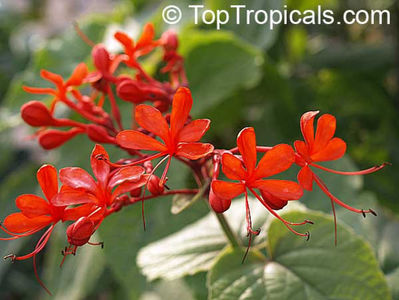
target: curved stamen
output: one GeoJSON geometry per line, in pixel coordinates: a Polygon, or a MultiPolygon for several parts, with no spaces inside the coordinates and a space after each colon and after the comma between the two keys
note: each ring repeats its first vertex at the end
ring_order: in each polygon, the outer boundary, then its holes
{"type": "Polygon", "coordinates": [[[312,163],[310,165],[312,166],[328,172],[341,175],[345,175],[349,176],[354,175],[364,175],[376,172],[388,165],[390,165],[390,163],[386,162],[382,164],[381,165],[372,167],[364,170],[358,171],[351,171],[347,172],[345,171],[341,171],[330,169],[326,167],[312,163]]]}
{"type": "Polygon", "coordinates": [[[125,167],[129,166],[133,166],[144,163],[144,162],[158,158],[166,154],[162,152],[155,154],[133,162],[128,164],[121,164],[113,163],[106,158],[103,154],[99,154],[95,156],[96,159],[101,160],[102,160],[112,167],[117,168],[125,167]]]}
{"type": "Polygon", "coordinates": [[[278,219],[283,222],[284,225],[292,232],[297,235],[307,237],[308,239],[309,234],[307,233],[302,233],[298,232],[291,227],[292,226],[302,225],[307,223],[310,224],[312,224],[307,220],[303,221],[305,222],[299,223],[294,223],[287,221],[284,219],[271,208],[252,188],[249,188],[249,189],[258,200],[268,209],[270,213],[276,217],[278,219]]]}

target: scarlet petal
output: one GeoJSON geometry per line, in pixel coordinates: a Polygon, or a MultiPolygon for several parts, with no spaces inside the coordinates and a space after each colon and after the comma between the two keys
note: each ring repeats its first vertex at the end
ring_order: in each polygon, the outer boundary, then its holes
{"type": "Polygon", "coordinates": [[[23,86],[23,90],[26,92],[34,94],[45,94],[56,95],[56,91],[54,89],[50,88],[39,88],[33,87],[23,86]]]}
{"type": "Polygon", "coordinates": [[[97,186],[91,175],[84,170],[80,168],[76,167],[68,167],[60,170],[60,181],[65,185],[75,189],[82,189],[92,192],[90,193],[94,193],[96,192],[97,186]]]}
{"type": "Polygon", "coordinates": [[[43,215],[49,215],[51,214],[51,210],[49,204],[42,198],[35,195],[29,194],[25,194],[18,197],[17,197],[16,201],[16,205],[26,217],[30,218],[37,217],[43,215]]]}
{"type": "Polygon", "coordinates": [[[136,107],[135,114],[135,119],[139,125],[148,131],[160,137],[165,143],[169,138],[169,127],[165,119],[162,115],[159,110],[149,105],[141,104],[136,107]]]}
{"type": "Polygon", "coordinates": [[[269,177],[282,172],[286,170],[291,167],[295,160],[295,155],[294,151],[291,146],[285,144],[281,144],[275,146],[264,155],[260,161],[256,169],[255,174],[256,177],[259,178],[269,177]]]}
{"type": "Polygon", "coordinates": [[[171,132],[173,137],[177,136],[182,128],[183,128],[186,121],[189,115],[193,102],[190,90],[188,88],[180,87],[177,91],[173,98],[171,116],[170,120],[170,124],[171,132]]]}
{"type": "Polygon", "coordinates": [[[22,233],[43,228],[51,224],[52,222],[52,217],[48,216],[41,216],[33,218],[27,218],[24,214],[20,213],[13,213],[6,217],[2,225],[9,231],[15,233],[22,233]]]}
{"type": "Polygon", "coordinates": [[[199,141],[209,128],[210,124],[210,120],[206,119],[199,119],[191,122],[187,125],[183,127],[183,129],[179,132],[178,136],[178,140],[181,142],[194,142],[199,141]]]}
{"type": "Polygon", "coordinates": [[[47,80],[52,82],[53,83],[58,86],[61,85],[63,85],[63,80],[62,76],[59,75],[48,71],[43,69],[42,69],[40,73],[43,78],[47,80]]]}
{"type": "Polygon", "coordinates": [[[58,194],[54,197],[53,202],[52,204],[56,206],[66,206],[79,204],[90,203],[97,203],[98,201],[96,197],[92,194],[84,191],[80,189],[75,189],[68,187],[63,186],[59,194],[58,194]]]}
{"type": "Polygon", "coordinates": [[[179,156],[187,158],[191,160],[196,160],[205,156],[213,152],[214,148],[211,144],[205,143],[180,143],[175,154],[179,156]]]}
{"type": "Polygon", "coordinates": [[[245,187],[243,184],[239,183],[227,182],[219,180],[214,180],[211,185],[211,187],[216,196],[223,199],[230,199],[230,200],[245,192],[245,187]]]}
{"type": "Polygon", "coordinates": [[[57,170],[51,165],[44,165],[38,170],[37,175],[37,179],[39,183],[44,194],[49,202],[51,203],[52,198],[58,193],[58,185],[57,170]]]}
{"type": "Polygon", "coordinates": [[[98,158],[101,154],[105,159],[109,160],[109,158],[108,154],[102,145],[96,144],[91,154],[91,166],[94,174],[98,181],[102,183],[103,187],[105,187],[106,183],[107,182],[110,170],[110,166],[107,164],[105,160],[99,159],[98,158]]]}
{"type": "Polygon", "coordinates": [[[87,216],[97,208],[96,204],[89,203],[88,204],[84,204],[76,207],[70,208],[65,209],[63,217],[63,221],[73,221],[78,219],[83,216],[87,216]]]}
{"type": "Polygon", "coordinates": [[[259,180],[255,182],[255,186],[261,190],[269,193],[273,196],[282,200],[296,200],[302,197],[303,191],[300,185],[295,182],[286,180],[259,180]]]}
{"type": "Polygon", "coordinates": [[[296,140],[294,143],[294,145],[296,152],[304,158],[307,162],[311,162],[311,159],[308,150],[308,148],[305,142],[304,141],[296,140]]]}
{"type": "Polygon", "coordinates": [[[306,190],[310,191],[312,190],[313,182],[313,173],[309,167],[307,166],[306,166],[302,168],[301,169],[298,174],[297,177],[299,184],[306,190]]]}
{"type": "Polygon", "coordinates": [[[136,45],[137,48],[140,48],[146,46],[151,43],[153,39],[155,34],[154,30],[154,26],[150,23],[147,23],[144,27],[143,32],[141,36],[136,45]]]}
{"type": "Polygon", "coordinates": [[[315,153],[319,152],[321,150],[326,147],[329,142],[333,137],[335,133],[336,127],[336,118],[333,116],[329,114],[324,114],[318,119],[317,126],[316,134],[314,144],[312,148],[312,154],[315,153]]]}
{"type": "Polygon", "coordinates": [[[237,138],[237,145],[240,152],[246,168],[249,174],[253,172],[255,168],[257,160],[256,141],[256,137],[254,129],[251,126],[246,128],[242,129],[237,138]]]}
{"type": "Polygon", "coordinates": [[[313,161],[324,161],[335,160],[340,158],[345,154],[346,150],[346,144],[342,139],[338,138],[332,138],[328,143],[322,150],[312,155],[311,157],[313,161]]]}
{"type": "Polygon", "coordinates": [[[224,153],[222,157],[222,168],[223,172],[229,179],[236,180],[241,180],[245,178],[246,176],[246,172],[244,168],[243,167],[242,161],[233,155],[229,153],[224,153]]]}
{"type": "Polygon", "coordinates": [[[77,65],[77,66],[74,70],[71,76],[66,83],[66,86],[77,86],[81,85],[84,79],[88,74],[88,69],[85,63],[81,63],[77,65]]]}
{"type": "Polygon", "coordinates": [[[103,73],[107,73],[109,69],[111,61],[109,52],[107,51],[103,45],[99,44],[95,46],[94,46],[92,50],[92,55],[94,64],[99,71],[103,73]]]}
{"type": "Polygon", "coordinates": [[[145,172],[144,168],[143,168],[139,166],[128,166],[130,167],[126,167],[118,169],[111,178],[108,183],[108,186],[112,188],[122,183],[127,181],[131,182],[135,182],[139,180],[144,173],[145,172]]]}
{"type": "Polygon", "coordinates": [[[128,149],[145,150],[159,151],[161,152],[167,150],[166,146],[153,138],[146,135],[140,132],[132,130],[126,130],[119,133],[116,138],[119,145],[123,147],[128,149]]]}
{"type": "Polygon", "coordinates": [[[125,182],[116,187],[112,194],[111,201],[111,202],[118,196],[125,193],[138,189],[145,185],[147,183],[149,175],[143,175],[138,181],[134,182],[125,182]]]}
{"type": "Polygon", "coordinates": [[[126,34],[123,32],[122,32],[119,31],[114,34],[115,39],[117,40],[124,46],[126,54],[129,54],[133,52],[134,50],[134,43],[132,39],[126,34]]]}
{"type": "Polygon", "coordinates": [[[314,141],[314,120],[315,116],[320,112],[318,111],[310,111],[303,114],[300,120],[300,125],[302,134],[305,140],[308,145],[312,145],[314,141]]]}
{"type": "Polygon", "coordinates": [[[228,209],[230,207],[231,203],[231,199],[226,199],[220,198],[216,196],[212,189],[211,188],[209,195],[209,203],[213,210],[217,213],[222,213],[228,209]]]}

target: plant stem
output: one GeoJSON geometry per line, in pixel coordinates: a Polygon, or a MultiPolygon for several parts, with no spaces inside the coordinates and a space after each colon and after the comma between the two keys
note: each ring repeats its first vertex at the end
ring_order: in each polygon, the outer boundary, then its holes
{"type": "Polygon", "coordinates": [[[233,248],[239,248],[240,246],[240,244],[236,236],[232,230],[231,229],[231,228],[223,214],[217,213],[215,213],[216,216],[221,227],[223,231],[230,243],[233,248]]]}

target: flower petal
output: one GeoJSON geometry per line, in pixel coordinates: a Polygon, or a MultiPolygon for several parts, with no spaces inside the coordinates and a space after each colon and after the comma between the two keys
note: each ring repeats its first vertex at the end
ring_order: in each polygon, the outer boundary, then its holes
{"type": "Polygon", "coordinates": [[[315,116],[320,112],[318,111],[311,111],[304,113],[301,117],[300,121],[300,125],[301,131],[306,143],[311,146],[313,144],[314,140],[314,120],[315,116]]]}
{"type": "Polygon", "coordinates": [[[304,141],[297,140],[294,142],[294,146],[297,153],[304,159],[308,162],[311,162],[311,159],[308,151],[308,147],[304,141]]]}
{"type": "Polygon", "coordinates": [[[138,131],[132,130],[125,130],[118,133],[116,138],[119,145],[123,147],[128,149],[145,150],[158,151],[162,152],[167,150],[166,146],[153,138],[138,131]]]}
{"type": "Polygon", "coordinates": [[[204,157],[212,152],[214,149],[213,145],[206,143],[180,143],[175,154],[177,156],[179,156],[187,158],[191,160],[196,160],[200,158],[204,157]]]}
{"type": "Polygon", "coordinates": [[[144,168],[143,168],[139,166],[128,166],[130,167],[126,167],[118,169],[113,175],[108,183],[108,187],[114,188],[115,186],[127,181],[131,182],[135,182],[138,181],[145,172],[144,168]]]}
{"type": "Polygon", "coordinates": [[[42,198],[32,194],[23,194],[25,195],[20,195],[16,200],[16,205],[26,217],[31,218],[43,215],[50,215],[51,213],[51,209],[49,204],[42,198]]]}
{"type": "Polygon", "coordinates": [[[182,128],[183,128],[186,121],[189,115],[193,102],[190,90],[187,88],[182,87],[177,90],[174,96],[172,104],[172,108],[170,122],[171,134],[173,138],[177,136],[182,128]]]}
{"type": "Polygon", "coordinates": [[[316,132],[314,144],[312,148],[311,153],[316,153],[326,147],[328,143],[333,137],[335,133],[336,127],[336,118],[333,116],[329,114],[324,114],[318,119],[316,132]]]}
{"type": "Polygon", "coordinates": [[[229,179],[236,180],[241,180],[245,179],[246,175],[246,172],[243,166],[243,164],[241,160],[235,156],[229,153],[224,153],[222,157],[222,168],[223,172],[229,179]]]}
{"type": "Polygon", "coordinates": [[[255,182],[255,186],[261,190],[269,193],[273,196],[282,200],[296,200],[302,197],[303,191],[300,185],[295,182],[286,180],[259,180],[255,182]]]}
{"type": "Polygon", "coordinates": [[[286,170],[291,167],[291,166],[295,161],[295,155],[294,151],[292,147],[286,144],[281,144],[275,146],[270,150],[264,154],[257,167],[255,173],[256,178],[260,178],[269,177],[282,172],[286,170]]]}
{"type": "Polygon", "coordinates": [[[146,23],[143,29],[143,32],[138,41],[136,45],[136,48],[141,48],[147,46],[152,43],[153,40],[155,35],[154,27],[152,23],[146,23]]]}
{"type": "Polygon", "coordinates": [[[125,53],[129,55],[133,53],[134,51],[134,42],[126,33],[118,31],[114,34],[114,38],[120,42],[123,45],[125,53]]]}
{"type": "Polygon", "coordinates": [[[224,199],[216,196],[212,189],[210,189],[209,198],[209,203],[213,210],[217,213],[222,213],[228,209],[231,205],[231,199],[224,199]]]}
{"type": "Polygon", "coordinates": [[[41,216],[33,218],[27,218],[24,214],[20,213],[14,213],[7,216],[4,221],[2,225],[9,231],[13,233],[24,233],[29,231],[38,230],[47,226],[52,223],[52,217],[48,216],[41,216]]]}
{"type": "Polygon", "coordinates": [[[58,185],[57,170],[51,165],[43,165],[37,172],[37,179],[42,190],[45,196],[50,203],[51,203],[52,198],[58,193],[58,185]]]}
{"type": "Polygon", "coordinates": [[[307,166],[303,167],[303,169],[302,167],[297,176],[297,179],[299,183],[305,190],[312,191],[313,179],[313,173],[309,167],[307,166]]]}
{"type": "Polygon", "coordinates": [[[70,208],[65,209],[63,217],[63,221],[74,221],[80,218],[80,217],[87,216],[97,208],[96,204],[88,203],[76,207],[70,208]]]}
{"type": "Polygon", "coordinates": [[[199,119],[191,122],[185,126],[183,128],[179,133],[177,139],[178,141],[183,142],[194,142],[199,141],[209,128],[210,124],[210,120],[206,119],[199,119]]]}
{"type": "Polygon", "coordinates": [[[311,157],[313,161],[326,161],[335,160],[340,158],[345,154],[346,150],[346,144],[342,139],[338,138],[332,138],[328,143],[322,150],[312,155],[311,157]]]}
{"type": "Polygon", "coordinates": [[[55,196],[52,204],[56,206],[66,206],[79,204],[90,203],[97,203],[98,199],[92,194],[84,191],[85,190],[79,189],[75,189],[67,186],[63,186],[61,189],[60,193],[55,196]]]}
{"type": "Polygon", "coordinates": [[[280,199],[281,198],[276,197],[268,192],[264,190],[260,190],[262,197],[267,204],[274,210],[278,210],[281,209],[288,204],[288,201],[280,199]]]}
{"type": "Polygon", "coordinates": [[[91,165],[93,172],[95,176],[102,185],[104,187],[105,187],[108,180],[109,173],[110,171],[110,167],[105,160],[99,159],[98,160],[98,156],[102,155],[105,159],[109,160],[109,156],[108,154],[102,145],[96,144],[91,154],[91,165]]]}
{"type": "Polygon", "coordinates": [[[42,78],[43,78],[53,83],[58,87],[63,85],[63,80],[62,76],[59,75],[51,72],[44,69],[43,68],[40,72],[42,78]]]}
{"type": "Polygon", "coordinates": [[[160,137],[165,143],[169,138],[169,127],[165,119],[162,115],[159,110],[149,105],[141,104],[136,107],[135,114],[135,119],[140,126],[146,130],[160,137]]]}
{"type": "Polygon", "coordinates": [[[66,85],[67,86],[77,86],[81,85],[83,81],[88,74],[88,69],[85,63],[81,63],[77,65],[72,74],[70,78],[67,80],[66,85]]]}
{"type": "Polygon", "coordinates": [[[227,182],[219,180],[216,180],[212,181],[211,187],[215,195],[220,198],[225,199],[232,199],[245,192],[245,186],[241,183],[227,182]]]}
{"type": "Polygon", "coordinates": [[[246,128],[242,129],[238,135],[237,140],[237,145],[240,152],[242,156],[243,161],[248,173],[251,175],[255,168],[257,160],[256,141],[256,137],[254,129],[251,126],[246,128]]]}
{"type": "Polygon", "coordinates": [[[138,181],[134,182],[124,182],[117,187],[115,189],[112,194],[111,200],[111,204],[112,202],[116,197],[120,195],[131,191],[139,188],[143,186],[147,183],[149,176],[150,175],[143,175],[138,181]]]}
{"type": "Polygon", "coordinates": [[[60,181],[65,185],[74,189],[82,189],[89,192],[94,193],[96,192],[97,188],[96,182],[93,179],[91,175],[84,170],[80,168],[76,167],[67,167],[60,170],[60,181]]]}

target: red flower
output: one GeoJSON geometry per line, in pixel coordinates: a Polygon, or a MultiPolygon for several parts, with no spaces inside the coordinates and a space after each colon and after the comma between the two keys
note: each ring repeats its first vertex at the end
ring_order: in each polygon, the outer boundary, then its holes
{"type": "Polygon", "coordinates": [[[144,169],[139,166],[130,166],[111,171],[110,166],[103,160],[95,158],[100,155],[106,159],[109,159],[108,155],[104,148],[100,145],[96,145],[91,155],[91,164],[94,175],[97,180],[95,181],[89,173],[82,169],[77,167],[68,167],[60,170],[60,179],[63,184],[61,191],[54,200],[55,205],[72,205],[86,203],[91,203],[97,205],[105,214],[105,209],[111,205],[118,196],[144,184],[147,177],[143,177],[144,169]]]}
{"type": "Polygon", "coordinates": [[[154,39],[155,33],[153,24],[148,23],[143,27],[143,32],[136,44],[134,42],[128,35],[123,32],[119,31],[115,33],[114,37],[123,45],[126,56],[125,61],[126,65],[133,67],[137,67],[137,58],[141,56],[145,55],[152,51],[158,44],[154,39]]]}
{"type": "Polygon", "coordinates": [[[53,202],[57,195],[58,191],[58,186],[57,171],[52,165],[44,165],[37,171],[37,179],[42,190],[45,196],[45,200],[41,197],[31,194],[26,194],[19,196],[16,200],[16,204],[21,212],[12,214],[6,217],[1,226],[2,230],[12,236],[8,238],[0,238],[0,240],[5,240],[16,239],[33,234],[49,226],[38,242],[34,250],[30,253],[24,256],[8,255],[12,260],[24,260],[33,257],[33,261],[35,274],[41,286],[49,292],[39,278],[37,272],[35,256],[45,247],[56,224],[61,221],[75,220],[85,215],[89,214],[93,207],[92,205],[85,205],[74,208],[68,208],[64,205],[60,206],[56,206],[53,202]]]}
{"type": "Polygon", "coordinates": [[[49,81],[54,84],[57,88],[39,88],[33,87],[23,86],[23,88],[26,92],[34,94],[48,94],[54,96],[54,98],[51,104],[50,109],[51,114],[54,112],[55,106],[58,101],[65,101],[66,93],[71,90],[72,87],[81,85],[88,73],[88,70],[86,64],[80,62],[74,70],[70,78],[66,81],[59,75],[45,70],[41,70],[41,75],[45,80],[49,81]]]}
{"type": "Polygon", "coordinates": [[[224,153],[222,156],[222,171],[229,179],[239,181],[237,182],[229,182],[218,180],[213,180],[211,187],[210,204],[216,212],[222,212],[229,207],[232,199],[244,193],[246,201],[246,207],[247,229],[249,234],[258,234],[260,231],[253,231],[251,224],[251,220],[247,194],[247,189],[276,217],[282,221],[290,230],[296,234],[303,236],[308,236],[308,233],[304,234],[299,233],[292,229],[290,225],[299,225],[311,222],[307,221],[300,223],[291,223],[281,218],[274,210],[279,209],[285,206],[289,200],[298,200],[303,194],[302,188],[295,182],[286,180],[268,179],[263,179],[280,173],[288,169],[294,163],[295,159],[294,151],[291,146],[284,144],[278,145],[267,151],[257,165],[256,135],[253,128],[247,127],[240,132],[237,138],[237,146],[242,158],[240,158],[230,153],[224,153]],[[261,196],[254,189],[259,189],[261,196]]]}
{"type": "MultiPolygon", "coordinates": [[[[143,128],[161,139],[163,143],[137,130],[126,130],[119,133],[116,138],[119,145],[128,149],[157,151],[158,153],[144,160],[149,160],[165,156],[164,159],[168,158],[167,166],[161,179],[161,185],[165,184],[165,179],[172,155],[185,159],[196,160],[206,156],[212,152],[214,148],[211,144],[198,142],[209,128],[210,120],[206,119],[200,119],[192,121],[186,125],[185,124],[189,116],[193,101],[191,95],[190,90],[186,88],[179,88],[173,99],[170,121],[170,126],[159,110],[151,106],[142,104],[136,107],[135,118],[138,124],[143,128]]],[[[134,164],[142,163],[143,161],[134,162],[134,164]]]]}
{"type": "MultiPolygon", "coordinates": [[[[335,117],[329,114],[322,115],[318,120],[316,134],[314,131],[314,118],[320,111],[311,111],[303,114],[300,121],[300,127],[305,141],[296,140],[294,144],[296,151],[296,164],[302,167],[297,176],[299,184],[305,189],[311,191],[314,181],[331,200],[335,223],[335,232],[336,230],[336,219],[334,203],[354,212],[363,214],[370,213],[376,215],[374,211],[370,209],[366,210],[353,208],[335,197],[328,189],[322,180],[312,171],[310,167],[315,167],[323,170],[329,172],[342,175],[362,175],[371,173],[379,170],[385,166],[386,164],[355,172],[345,172],[333,170],[314,163],[318,162],[336,160],[340,158],[345,154],[346,148],[346,143],[341,139],[334,136],[336,128],[336,121],[335,117]]],[[[337,237],[334,238],[336,243],[337,237]]]]}

